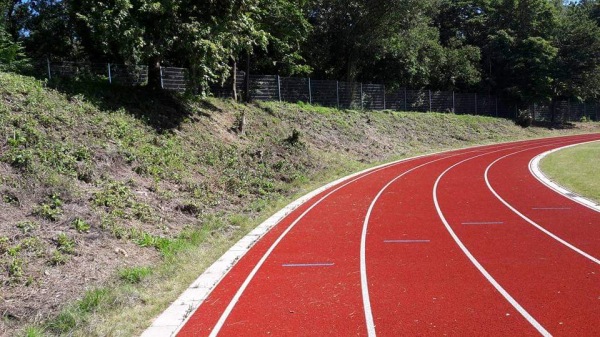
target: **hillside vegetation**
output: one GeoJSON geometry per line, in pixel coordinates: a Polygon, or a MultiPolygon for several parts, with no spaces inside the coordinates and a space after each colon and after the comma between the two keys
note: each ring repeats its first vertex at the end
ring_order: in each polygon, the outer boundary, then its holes
{"type": "Polygon", "coordinates": [[[342,111],[299,104],[258,102],[246,106],[227,100],[179,97],[142,88],[123,88],[72,82],[53,84],[54,89],[33,78],[0,72],[0,281],[2,288],[0,295],[0,335],[131,335],[141,332],[196,276],[239,238],[276,209],[301,194],[332,179],[381,162],[426,152],[500,141],[600,130],[595,123],[580,124],[569,130],[524,129],[507,120],[486,117],[428,113],[342,111]]]}

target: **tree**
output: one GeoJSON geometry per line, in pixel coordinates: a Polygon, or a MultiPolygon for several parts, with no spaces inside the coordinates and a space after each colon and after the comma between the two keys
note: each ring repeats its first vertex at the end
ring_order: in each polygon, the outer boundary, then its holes
{"type": "Polygon", "coordinates": [[[555,41],[558,51],[555,72],[554,96],[564,98],[569,97],[581,100],[600,98],[600,29],[595,17],[594,7],[590,8],[584,4],[578,5],[572,4],[566,9],[561,17],[559,30],[561,34],[557,34],[555,41]]]}

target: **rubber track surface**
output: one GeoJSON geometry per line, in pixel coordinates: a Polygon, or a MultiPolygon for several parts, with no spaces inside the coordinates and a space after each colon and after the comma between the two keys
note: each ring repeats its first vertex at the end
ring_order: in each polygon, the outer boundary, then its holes
{"type": "Polygon", "coordinates": [[[262,335],[291,336],[504,335],[556,335],[585,336],[600,335],[600,264],[588,257],[600,258],[600,214],[553,192],[530,175],[528,165],[531,158],[552,148],[600,139],[597,134],[543,139],[466,149],[407,160],[368,172],[323,192],[295,210],[263,237],[226,275],[184,325],[177,336],[257,336],[262,335]]]}

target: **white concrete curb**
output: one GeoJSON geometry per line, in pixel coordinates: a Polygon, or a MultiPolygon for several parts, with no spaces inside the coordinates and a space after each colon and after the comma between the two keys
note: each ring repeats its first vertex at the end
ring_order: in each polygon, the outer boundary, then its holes
{"type": "Polygon", "coordinates": [[[599,142],[597,141],[590,141],[592,142],[587,142],[570,145],[554,149],[543,153],[533,158],[529,163],[529,169],[533,176],[545,185],[556,192],[566,197],[595,211],[600,212],[600,204],[595,203],[595,202],[578,195],[571,191],[559,185],[551,180],[540,170],[539,165],[540,161],[546,156],[554,152],[564,149],[584,144],[590,144],[588,143],[599,142]]]}

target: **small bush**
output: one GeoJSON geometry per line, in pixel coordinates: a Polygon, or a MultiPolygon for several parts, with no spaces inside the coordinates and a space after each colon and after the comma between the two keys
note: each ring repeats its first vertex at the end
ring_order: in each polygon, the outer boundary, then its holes
{"type": "Polygon", "coordinates": [[[57,248],[60,252],[68,254],[74,254],[75,252],[75,244],[74,240],[70,238],[64,233],[60,233],[57,237],[56,240],[57,248]]]}
{"type": "Polygon", "coordinates": [[[8,272],[10,277],[13,278],[18,278],[22,276],[23,276],[23,260],[18,258],[13,258],[9,265],[8,272]]]}
{"type": "Polygon", "coordinates": [[[54,194],[50,196],[49,201],[45,202],[40,205],[34,210],[34,214],[48,220],[53,221],[57,221],[62,213],[61,207],[63,204],[61,200],[57,195],[54,194]]]}
{"type": "Polygon", "coordinates": [[[53,266],[56,266],[64,264],[68,261],[68,257],[67,257],[57,250],[55,250],[52,254],[52,255],[48,261],[49,264],[53,266]]]}
{"type": "Polygon", "coordinates": [[[38,228],[39,228],[39,224],[37,222],[29,221],[22,221],[18,223],[17,223],[16,227],[20,229],[23,234],[25,234],[29,233],[38,228]]]}
{"type": "Polygon", "coordinates": [[[525,128],[530,127],[533,121],[533,117],[529,111],[527,110],[524,110],[520,111],[518,116],[516,120],[516,124],[525,128]]]}
{"type": "Polygon", "coordinates": [[[84,220],[80,218],[75,218],[71,223],[71,224],[75,230],[76,230],[80,233],[87,232],[90,230],[91,225],[84,220]]]}

